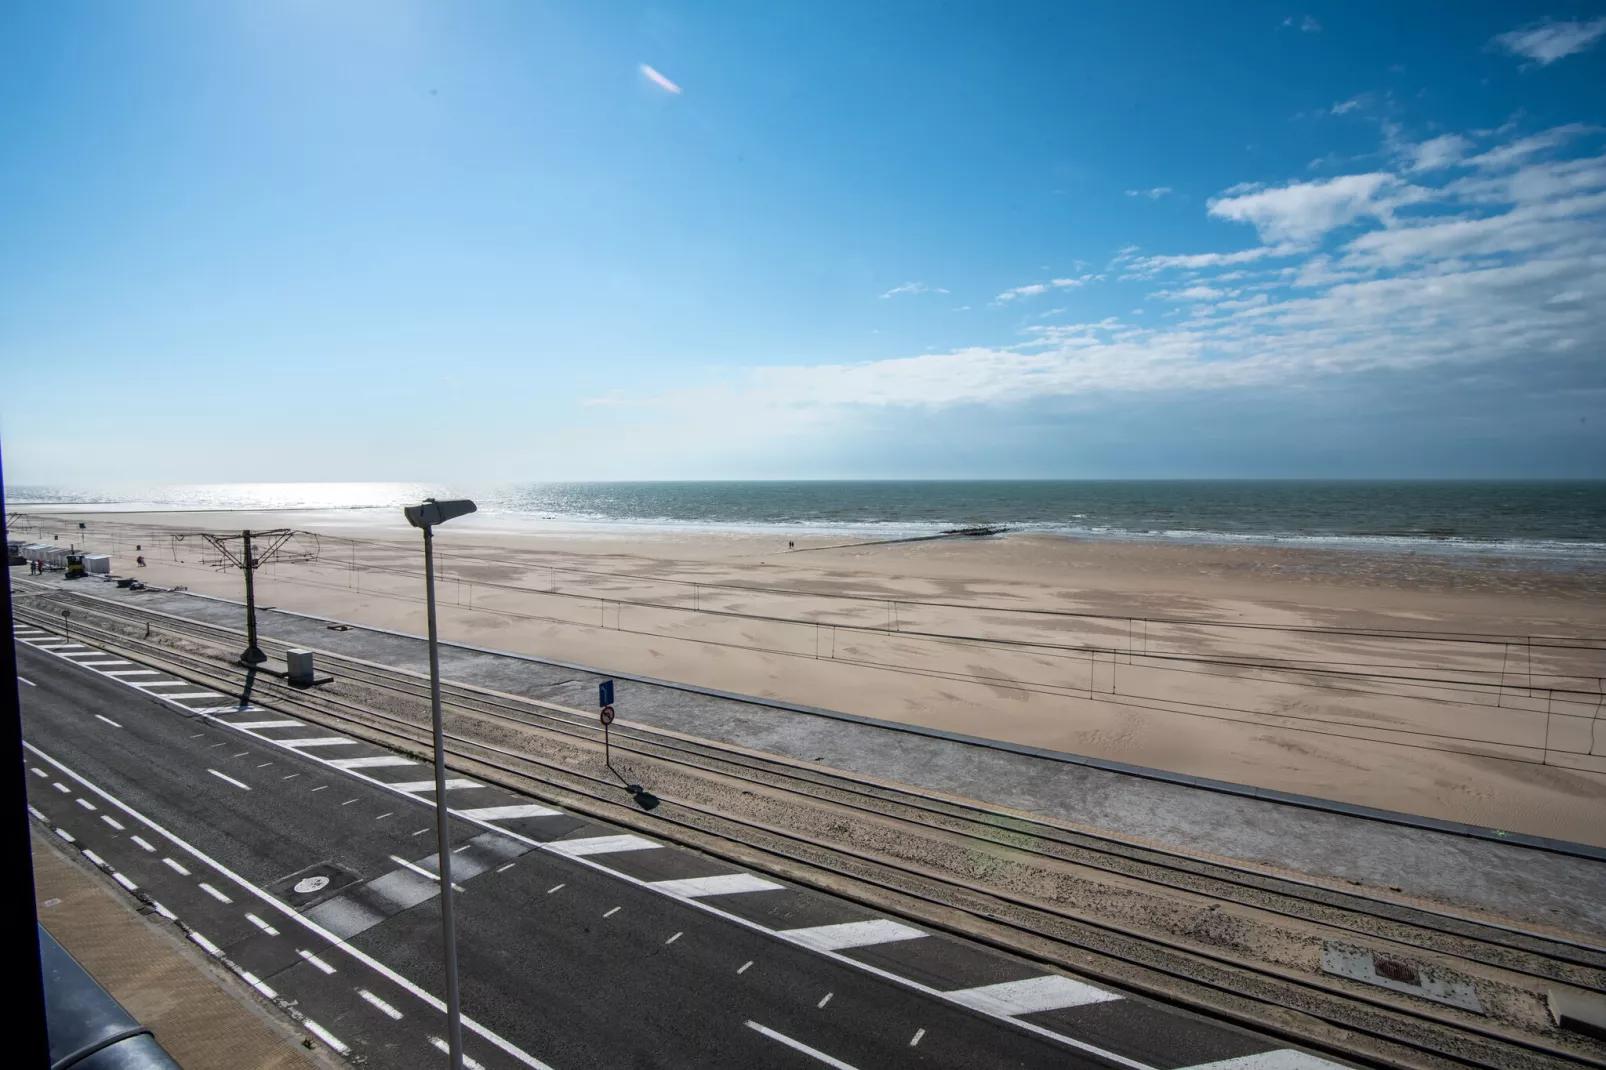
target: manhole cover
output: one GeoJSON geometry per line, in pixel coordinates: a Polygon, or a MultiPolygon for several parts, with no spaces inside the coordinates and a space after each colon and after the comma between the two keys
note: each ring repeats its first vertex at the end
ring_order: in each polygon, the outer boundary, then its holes
{"type": "Polygon", "coordinates": [[[267,886],[268,890],[298,910],[304,910],[361,881],[361,876],[332,862],[320,862],[282,878],[267,886]]]}

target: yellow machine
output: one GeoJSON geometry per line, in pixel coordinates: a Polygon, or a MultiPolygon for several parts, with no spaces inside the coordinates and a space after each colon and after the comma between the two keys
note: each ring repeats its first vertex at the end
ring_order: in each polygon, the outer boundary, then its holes
{"type": "Polygon", "coordinates": [[[67,562],[65,568],[65,579],[74,579],[86,576],[87,572],[83,554],[69,553],[67,557],[67,562]]]}

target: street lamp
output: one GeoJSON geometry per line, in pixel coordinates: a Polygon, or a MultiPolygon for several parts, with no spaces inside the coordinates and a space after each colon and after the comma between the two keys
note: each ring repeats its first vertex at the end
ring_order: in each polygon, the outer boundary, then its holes
{"type": "Polygon", "coordinates": [[[447,991],[447,1028],[451,1070],[463,1070],[463,1059],[451,864],[448,809],[445,796],[446,773],[442,718],[433,563],[433,527],[456,517],[475,512],[477,508],[473,500],[426,500],[422,505],[404,507],[404,514],[412,526],[422,529],[425,555],[427,622],[436,794],[437,855],[442,907],[442,921],[447,991]]]}

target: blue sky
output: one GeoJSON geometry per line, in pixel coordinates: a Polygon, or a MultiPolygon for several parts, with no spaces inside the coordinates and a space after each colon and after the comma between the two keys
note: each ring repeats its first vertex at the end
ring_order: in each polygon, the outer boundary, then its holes
{"type": "Polygon", "coordinates": [[[183,3],[10,4],[0,49],[0,436],[11,483],[350,479],[503,480],[650,478],[1606,475],[1606,4],[893,4],[183,3]]]}

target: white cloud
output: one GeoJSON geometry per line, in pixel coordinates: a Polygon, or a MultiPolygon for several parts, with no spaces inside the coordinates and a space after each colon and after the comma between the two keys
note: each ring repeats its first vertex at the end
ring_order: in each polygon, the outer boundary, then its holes
{"type": "MultiPolygon", "coordinates": [[[[1423,145],[1400,157],[1397,171],[1344,176],[1331,182],[1231,189],[1209,207],[1212,215],[1255,225],[1269,244],[1237,251],[1145,256],[1127,246],[1110,263],[1144,277],[1173,272],[1176,282],[1151,294],[1174,307],[1142,317],[1138,310],[1090,323],[1026,325],[1008,342],[867,362],[769,366],[733,373],[736,378],[654,399],[657,408],[689,420],[737,404],[766,435],[824,427],[843,414],[868,408],[936,409],[965,405],[1001,405],[1095,393],[1301,388],[1337,376],[1421,370],[1459,380],[1503,374],[1519,385],[1535,361],[1606,352],[1606,154],[1549,161],[1514,139],[1485,152],[1508,164],[1449,176],[1409,171],[1423,155],[1423,145]],[[1346,223],[1358,232],[1329,236],[1346,223]]],[[[999,296],[1001,303],[1084,284],[1098,275],[1030,283],[999,296]]],[[[1466,148],[1444,143],[1427,155],[1448,160],[1466,148]]]]}
{"type": "Polygon", "coordinates": [[[1364,100],[1363,96],[1357,96],[1334,104],[1330,110],[1332,115],[1343,115],[1355,110],[1363,106],[1364,100]]]}
{"type": "Polygon", "coordinates": [[[1164,186],[1145,189],[1127,189],[1124,194],[1129,197],[1146,197],[1152,200],[1156,200],[1173,192],[1173,188],[1164,186]]]}
{"type": "Polygon", "coordinates": [[[650,81],[671,94],[678,94],[682,92],[681,88],[651,66],[644,63],[639,66],[640,73],[650,81]]]}
{"type": "Polygon", "coordinates": [[[950,294],[948,289],[937,287],[931,287],[922,282],[910,281],[895,287],[879,295],[881,299],[887,299],[899,295],[912,295],[930,292],[942,294],[950,294]]]}
{"type": "Polygon", "coordinates": [[[1549,129],[1538,134],[1519,139],[1506,145],[1497,147],[1470,159],[1468,163],[1481,168],[1494,169],[1509,167],[1519,163],[1525,158],[1560,146],[1571,139],[1598,129],[1585,123],[1571,123],[1549,129]]]}
{"type": "Polygon", "coordinates": [[[1457,134],[1445,134],[1413,146],[1410,152],[1409,171],[1429,171],[1441,169],[1460,162],[1474,145],[1470,140],[1457,134]]]}
{"type": "Polygon", "coordinates": [[[1495,36],[1493,42],[1510,52],[1544,66],[1570,55],[1587,50],[1606,33],[1606,16],[1587,21],[1545,21],[1495,36]]]}
{"type": "Polygon", "coordinates": [[[1386,219],[1395,202],[1384,194],[1398,195],[1402,183],[1392,174],[1376,172],[1268,188],[1254,185],[1227,190],[1228,195],[1209,200],[1209,214],[1218,218],[1254,224],[1264,242],[1310,242],[1334,229],[1369,216],[1386,219]]]}
{"type": "Polygon", "coordinates": [[[994,304],[1004,304],[1023,297],[1033,297],[1047,292],[1051,289],[1069,289],[1079,287],[1100,277],[1090,274],[1085,274],[1078,277],[1055,278],[1046,282],[1029,284],[1013,288],[998,295],[995,299],[994,304]]]}
{"type": "Polygon", "coordinates": [[[1312,16],[1307,14],[1297,21],[1293,16],[1286,17],[1281,25],[1286,28],[1297,28],[1302,32],[1309,33],[1320,32],[1322,25],[1312,16]]]}

